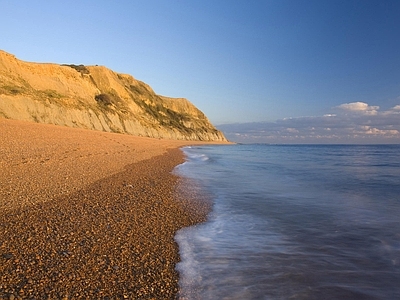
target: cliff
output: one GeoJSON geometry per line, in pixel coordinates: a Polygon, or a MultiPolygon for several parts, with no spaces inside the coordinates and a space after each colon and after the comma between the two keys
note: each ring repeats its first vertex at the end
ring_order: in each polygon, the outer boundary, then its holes
{"type": "Polygon", "coordinates": [[[186,99],[182,98],[171,98],[158,95],[146,84],[129,75],[117,73],[102,66],[62,65],[47,63],[34,63],[18,60],[15,56],[0,50],[0,117],[81,128],[159,138],[186,140],[217,141],[226,141],[224,135],[213,126],[202,112],[186,99]]]}

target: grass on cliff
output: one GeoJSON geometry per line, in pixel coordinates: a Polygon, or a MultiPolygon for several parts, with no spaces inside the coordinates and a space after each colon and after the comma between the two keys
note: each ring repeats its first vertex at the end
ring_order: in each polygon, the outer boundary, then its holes
{"type": "Polygon", "coordinates": [[[25,92],[25,88],[19,86],[15,86],[5,85],[0,87],[0,94],[10,95],[14,95],[23,94],[25,92]]]}
{"type": "Polygon", "coordinates": [[[87,67],[81,64],[79,65],[70,64],[63,64],[60,66],[66,66],[74,69],[82,74],[90,74],[90,71],[86,68],[87,67]]]}
{"type": "Polygon", "coordinates": [[[126,102],[113,90],[112,90],[107,93],[100,93],[102,94],[95,95],[95,99],[100,109],[105,112],[113,111],[114,112],[125,115],[129,114],[129,109],[126,102]]]}
{"type": "Polygon", "coordinates": [[[158,96],[152,93],[150,93],[146,87],[139,84],[137,85],[129,85],[128,89],[131,95],[132,100],[140,107],[160,125],[164,127],[175,128],[184,133],[190,133],[194,132],[194,130],[185,126],[183,122],[191,118],[187,115],[176,112],[168,108],[163,105],[163,100],[158,96]]]}
{"type": "Polygon", "coordinates": [[[33,95],[40,99],[46,98],[47,99],[59,99],[64,97],[63,95],[54,90],[49,89],[45,90],[35,90],[32,88],[28,88],[24,86],[10,85],[5,85],[0,87],[0,94],[11,95],[33,95]]]}
{"type": "Polygon", "coordinates": [[[61,94],[54,90],[48,89],[46,90],[37,90],[36,92],[37,96],[42,97],[49,99],[60,99],[65,97],[65,96],[61,94]]]}

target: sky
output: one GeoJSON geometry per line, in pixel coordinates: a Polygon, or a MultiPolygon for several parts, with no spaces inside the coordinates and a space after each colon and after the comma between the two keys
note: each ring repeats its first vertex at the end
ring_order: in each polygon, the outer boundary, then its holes
{"type": "Polygon", "coordinates": [[[130,74],[150,85],[156,93],[167,96],[187,98],[233,141],[281,143],[400,143],[400,1],[342,0],[240,0],[163,0],[108,0],[50,1],[0,0],[0,6],[3,12],[0,22],[0,48],[25,61],[99,65],[103,65],[117,72],[130,74]]]}

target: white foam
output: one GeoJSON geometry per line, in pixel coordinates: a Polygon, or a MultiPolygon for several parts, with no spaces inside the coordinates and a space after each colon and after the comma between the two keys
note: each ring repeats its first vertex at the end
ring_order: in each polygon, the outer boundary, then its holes
{"type": "Polygon", "coordinates": [[[175,236],[175,240],[179,245],[179,250],[181,261],[176,265],[176,269],[180,274],[179,285],[180,289],[178,297],[180,299],[197,299],[196,291],[201,283],[201,276],[199,272],[200,269],[199,262],[196,260],[192,243],[190,237],[191,236],[189,232],[192,228],[185,228],[180,230],[179,230],[175,236]]]}

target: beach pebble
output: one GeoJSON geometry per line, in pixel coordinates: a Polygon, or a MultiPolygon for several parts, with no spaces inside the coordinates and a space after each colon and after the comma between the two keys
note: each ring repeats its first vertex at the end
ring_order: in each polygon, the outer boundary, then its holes
{"type": "MultiPolygon", "coordinates": [[[[125,152],[120,154],[112,150],[119,145],[115,142],[105,143],[104,135],[117,140],[119,135],[102,134],[97,141],[84,135],[76,135],[71,131],[64,135],[52,127],[49,132],[52,136],[50,142],[39,147],[36,155],[51,157],[44,168],[34,164],[35,154],[30,157],[29,169],[23,166],[11,181],[21,185],[6,191],[12,193],[7,197],[13,205],[12,210],[0,209],[0,296],[17,300],[17,295],[25,299],[71,299],[75,298],[90,299],[138,299],[175,299],[178,288],[178,275],[174,266],[179,260],[178,249],[173,237],[177,230],[203,220],[207,216],[196,213],[194,207],[185,206],[174,197],[179,178],[171,173],[174,167],[183,162],[182,152],[174,146],[169,151],[157,142],[152,147],[131,143],[132,148],[149,149],[145,157],[128,158],[125,152]],[[65,139],[67,147],[86,149],[73,152],[74,157],[64,159],[61,166],[57,167],[58,154],[65,139]],[[96,154],[98,148],[111,154],[108,159],[96,154]],[[22,279],[26,277],[25,286],[21,286],[22,279]],[[95,154],[88,158],[89,151],[95,154]],[[18,294],[24,287],[24,294],[18,294]],[[59,181],[67,177],[67,182],[59,181]],[[59,192],[69,189],[69,193],[59,192]],[[70,183],[68,189],[63,186],[70,183]],[[127,188],[121,188],[125,182],[127,188]]],[[[41,141],[46,137],[42,133],[33,140],[21,141],[21,148],[29,152],[34,150],[36,141],[41,141]]],[[[23,133],[30,132],[30,136],[35,136],[28,125],[23,133]]],[[[0,201],[1,209],[7,206],[0,201]]],[[[9,170],[16,170],[11,164],[9,170]]],[[[123,137],[128,142],[130,137],[123,137]]]]}

